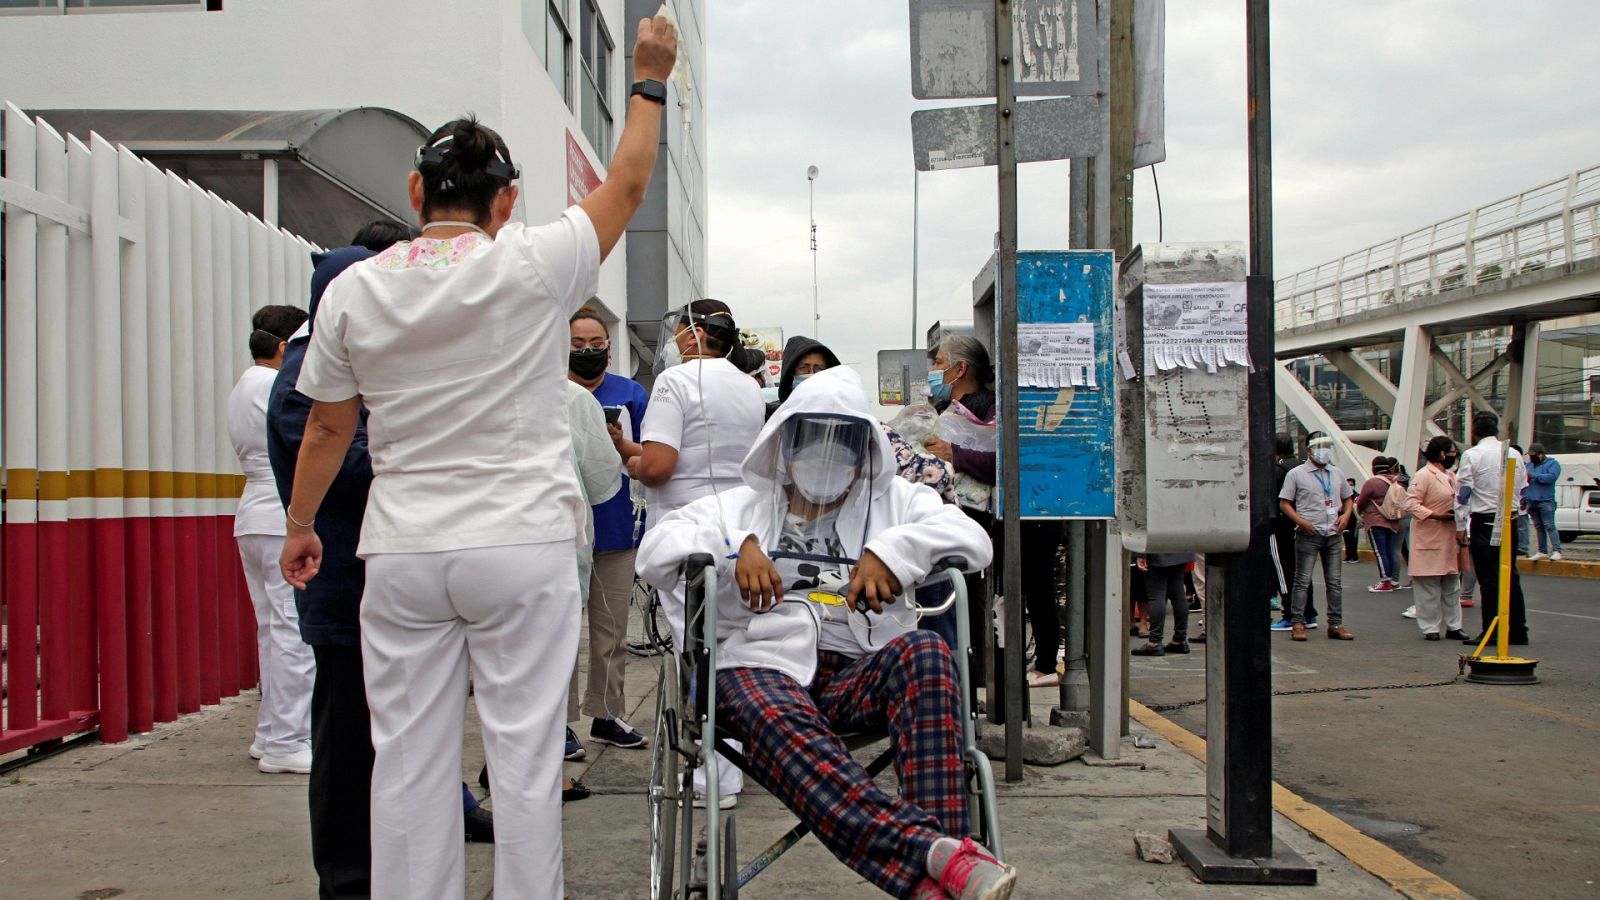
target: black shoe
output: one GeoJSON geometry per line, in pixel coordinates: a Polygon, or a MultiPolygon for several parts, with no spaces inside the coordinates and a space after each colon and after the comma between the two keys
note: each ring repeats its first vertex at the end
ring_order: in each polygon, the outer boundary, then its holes
{"type": "Polygon", "coordinates": [[[579,801],[587,798],[591,796],[592,792],[581,780],[574,778],[570,788],[563,788],[562,793],[562,803],[579,801]]]}
{"type": "Polygon", "coordinates": [[[1206,644],[1206,635],[1203,633],[1189,639],[1190,643],[1206,644]]]}
{"type": "Polygon", "coordinates": [[[1529,640],[1527,636],[1522,636],[1520,637],[1514,637],[1510,639],[1509,644],[1513,646],[1526,646],[1529,644],[1529,640]]]}
{"type": "Polygon", "coordinates": [[[1450,640],[1458,640],[1466,642],[1475,643],[1475,641],[1470,641],[1469,637],[1465,632],[1460,629],[1451,629],[1443,636],[1450,640]]]}
{"type": "Polygon", "coordinates": [[[1432,641],[1436,642],[1441,640],[1439,633],[1425,633],[1423,636],[1425,641],[1432,641]]]}
{"type": "Polygon", "coordinates": [[[1165,655],[1165,649],[1159,644],[1153,643],[1149,643],[1142,646],[1134,648],[1130,651],[1131,655],[1157,657],[1165,655]]]}
{"type": "Polygon", "coordinates": [[[464,817],[465,831],[465,841],[470,842],[493,843],[494,839],[494,828],[492,812],[480,805],[466,812],[464,817]]]}
{"type": "Polygon", "coordinates": [[[1140,637],[1144,636],[1137,625],[1130,628],[1129,636],[1133,637],[1140,637]]]}
{"type": "Polygon", "coordinates": [[[486,763],[481,770],[477,780],[487,797],[491,792],[489,778],[486,763]]]}
{"type": "Polygon", "coordinates": [[[1469,637],[1462,639],[1462,643],[1468,645],[1475,645],[1481,642],[1483,638],[1481,634],[1475,637],[1469,637]]]}
{"type": "Polygon", "coordinates": [[[1177,640],[1167,643],[1164,647],[1165,653],[1182,654],[1188,654],[1190,650],[1187,640],[1177,640]]]}

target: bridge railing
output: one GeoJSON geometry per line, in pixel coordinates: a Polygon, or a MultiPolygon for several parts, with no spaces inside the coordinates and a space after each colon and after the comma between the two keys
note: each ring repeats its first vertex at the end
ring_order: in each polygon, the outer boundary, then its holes
{"type": "Polygon", "coordinates": [[[1276,287],[1276,326],[1280,331],[1321,323],[1531,271],[1600,256],[1600,165],[1582,170],[1278,280],[1276,287]]]}

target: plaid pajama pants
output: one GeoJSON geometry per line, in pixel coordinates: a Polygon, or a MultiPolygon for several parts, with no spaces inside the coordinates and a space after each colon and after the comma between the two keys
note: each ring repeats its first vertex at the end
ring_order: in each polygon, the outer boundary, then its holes
{"type": "Polygon", "coordinates": [[[925,873],[928,851],[938,837],[968,835],[968,819],[957,717],[959,698],[954,662],[946,643],[932,632],[918,630],[900,636],[875,653],[854,660],[832,652],[820,651],[818,672],[809,690],[784,673],[767,669],[737,668],[717,673],[718,715],[745,744],[754,779],[798,815],[837,858],[891,895],[906,898],[925,873]],[[903,794],[899,798],[880,789],[842,743],[836,733],[887,729],[895,746],[894,763],[903,794]]]}

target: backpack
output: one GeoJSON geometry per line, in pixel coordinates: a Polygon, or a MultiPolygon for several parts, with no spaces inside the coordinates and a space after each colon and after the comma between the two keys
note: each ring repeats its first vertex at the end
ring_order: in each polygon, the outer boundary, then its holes
{"type": "Polygon", "coordinates": [[[1386,518],[1397,521],[1405,517],[1408,492],[1399,482],[1395,481],[1390,483],[1379,505],[1379,511],[1386,518]]]}

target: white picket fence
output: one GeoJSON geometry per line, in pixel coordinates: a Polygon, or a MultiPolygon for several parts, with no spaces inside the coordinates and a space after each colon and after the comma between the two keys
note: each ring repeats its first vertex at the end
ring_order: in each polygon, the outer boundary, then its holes
{"type": "MultiPolygon", "coordinates": [[[[0,580],[10,624],[9,709],[0,732],[0,749],[24,739],[34,712],[19,704],[29,673],[15,664],[33,613],[18,608],[35,608],[41,629],[48,624],[56,584],[64,589],[66,575],[35,561],[28,525],[86,520],[231,517],[242,481],[226,430],[226,398],[250,360],[247,348],[252,311],[270,303],[304,306],[312,267],[309,242],[245,213],[211,193],[92,134],[87,145],[6,103],[3,124],[4,312],[0,343],[0,468],[5,474],[6,571],[0,580]]],[[[221,542],[207,537],[200,552],[215,580],[194,585],[200,595],[225,594],[219,629],[202,623],[200,640],[221,642],[220,652],[202,642],[199,659],[202,702],[214,702],[208,666],[221,664],[220,691],[244,677],[253,684],[254,665],[227,626],[253,627],[232,609],[232,569],[221,542]]],[[[114,741],[129,716],[104,670],[99,674],[102,736],[114,741]]],[[[106,641],[118,624],[98,621],[100,668],[106,669],[106,641]]],[[[135,696],[133,723],[149,727],[148,699],[135,696]]],[[[136,694],[143,675],[138,658],[130,660],[136,694]]],[[[106,588],[96,575],[94,601],[103,602],[106,588]]],[[[154,559],[155,580],[173,560],[154,559]]],[[[150,585],[128,585],[130,603],[150,585]]],[[[50,665],[40,657],[47,695],[50,665]]]]}

